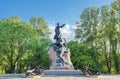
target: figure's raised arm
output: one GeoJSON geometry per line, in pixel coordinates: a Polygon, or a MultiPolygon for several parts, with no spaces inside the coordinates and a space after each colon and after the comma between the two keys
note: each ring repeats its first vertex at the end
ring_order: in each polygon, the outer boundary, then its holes
{"type": "Polygon", "coordinates": [[[64,23],[61,27],[60,25],[61,28],[65,26],[65,25],[64,23]]]}

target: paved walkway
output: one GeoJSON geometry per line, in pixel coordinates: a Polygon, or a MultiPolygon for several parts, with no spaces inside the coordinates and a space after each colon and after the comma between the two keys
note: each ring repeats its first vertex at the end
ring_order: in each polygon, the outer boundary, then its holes
{"type": "Polygon", "coordinates": [[[33,78],[24,78],[24,75],[22,74],[9,74],[5,75],[0,75],[0,80],[120,80],[120,74],[118,75],[106,75],[92,76],[44,76],[40,77],[42,76],[37,76],[33,78]]]}

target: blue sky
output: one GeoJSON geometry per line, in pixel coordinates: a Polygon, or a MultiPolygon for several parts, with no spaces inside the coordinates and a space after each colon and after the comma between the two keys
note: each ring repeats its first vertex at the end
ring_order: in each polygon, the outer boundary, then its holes
{"type": "Polygon", "coordinates": [[[39,17],[43,17],[49,25],[50,24],[54,24],[58,22],[63,23],[71,24],[75,24],[75,22],[81,20],[79,19],[80,15],[85,8],[89,7],[98,6],[96,7],[101,7],[102,5],[109,4],[115,0],[0,0],[0,18],[7,18],[11,16],[17,16],[21,17],[21,19],[27,22],[29,21],[30,17],[34,16],[39,17]]]}

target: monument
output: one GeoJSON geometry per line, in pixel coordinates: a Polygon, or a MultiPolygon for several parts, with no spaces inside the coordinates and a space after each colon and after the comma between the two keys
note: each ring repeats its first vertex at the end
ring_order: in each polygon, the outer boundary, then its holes
{"type": "Polygon", "coordinates": [[[58,22],[57,25],[55,29],[55,33],[54,38],[56,41],[55,43],[52,43],[49,49],[49,53],[48,51],[50,58],[50,70],[74,70],[73,64],[72,64],[70,56],[70,51],[67,47],[66,45],[66,41],[64,37],[64,40],[62,37],[60,28],[64,27],[65,25],[64,23],[61,27],[58,22]]]}
{"type": "Polygon", "coordinates": [[[43,68],[39,67],[39,66],[34,69],[30,70],[27,70],[25,74],[27,75],[25,76],[29,76],[28,77],[32,75],[34,76],[39,75],[43,75],[41,74],[46,75],[83,75],[83,72],[80,70],[74,70],[74,67],[71,61],[70,54],[70,49],[68,49],[66,43],[66,39],[64,38],[62,38],[61,31],[60,29],[66,25],[64,23],[61,27],[58,22],[57,25],[55,29],[55,33],[54,38],[56,42],[51,44],[51,45],[48,52],[50,59],[50,70],[43,70],[43,68]]]}
{"type": "Polygon", "coordinates": [[[60,26],[58,22],[57,25],[55,29],[55,33],[54,38],[56,42],[51,44],[51,45],[48,52],[50,59],[50,70],[44,70],[43,73],[45,75],[81,75],[83,74],[81,70],[74,70],[74,67],[71,61],[70,54],[70,49],[68,49],[66,43],[66,39],[64,38],[62,38],[61,32],[61,28],[65,26],[65,24],[64,24],[60,26]]]}

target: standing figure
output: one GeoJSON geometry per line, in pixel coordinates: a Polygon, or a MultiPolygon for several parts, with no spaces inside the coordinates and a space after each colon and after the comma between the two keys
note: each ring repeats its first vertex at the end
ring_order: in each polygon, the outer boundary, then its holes
{"type": "Polygon", "coordinates": [[[58,43],[62,42],[61,35],[60,27],[61,28],[65,26],[65,25],[64,23],[61,27],[58,22],[57,25],[55,29],[55,32],[54,39],[56,39],[56,43],[58,43]]]}

